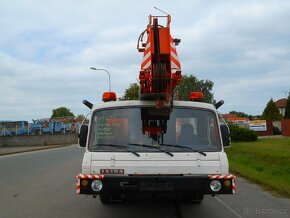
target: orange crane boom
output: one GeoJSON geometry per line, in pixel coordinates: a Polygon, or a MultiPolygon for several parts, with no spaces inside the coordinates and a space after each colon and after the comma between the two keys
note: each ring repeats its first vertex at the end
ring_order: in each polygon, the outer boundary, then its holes
{"type": "Polygon", "coordinates": [[[137,48],[139,52],[143,52],[143,60],[141,64],[141,70],[139,75],[140,85],[140,100],[156,100],[156,107],[162,107],[164,101],[167,103],[173,101],[173,96],[175,87],[182,80],[181,67],[175,45],[180,44],[180,39],[173,39],[170,33],[170,25],[171,19],[170,15],[164,16],[153,16],[149,15],[149,23],[146,28],[141,34],[138,39],[137,48]],[[160,18],[167,19],[166,26],[162,26],[157,23],[160,18]],[[146,32],[147,36],[147,40],[143,44],[143,38],[146,32]]]}

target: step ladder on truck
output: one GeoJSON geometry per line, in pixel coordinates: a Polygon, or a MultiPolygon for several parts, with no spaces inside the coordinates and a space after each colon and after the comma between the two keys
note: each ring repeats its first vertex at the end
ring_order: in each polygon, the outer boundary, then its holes
{"type": "Polygon", "coordinates": [[[230,145],[229,128],[219,123],[217,108],[222,105],[223,100],[214,105],[203,102],[203,94],[199,92],[188,93],[191,101],[180,101],[174,99],[176,85],[182,80],[181,68],[176,49],[180,40],[172,37],[170,33],[171,16],[149,16],[149,23],[146,29],[141,34],[138,40],[137,47],[138,51],[143,53],[143,59],[139,75],[140,85],[139,100],[121,101],[116,101],[116,96],[114,92],[107,92],[103,94],[103,103],[94,105],[85,100],[84,103],[91,111],[88,125],[82,125],[79,137],[79,145],[85,149],[82,165],[82,172],[77,175],[77,193],[86,195],[99,196],[102,203],[109,203],[115,200],[121,200],[129,198],[172,197],[195,203],[201,203],[204,195],[229,194],[235,193],[235,176],[230,174],[227,156],[223,148],[230,145]],[[166,25],[159,25],[159,19],[165,19],[166,25]],[[144,35],[148,38],[143,42],[144,35]]]}

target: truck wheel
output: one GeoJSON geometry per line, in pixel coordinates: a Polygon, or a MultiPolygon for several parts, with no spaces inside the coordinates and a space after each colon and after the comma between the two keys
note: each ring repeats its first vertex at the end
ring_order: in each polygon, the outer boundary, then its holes
{"type": "Polygon", "coordinates": [[[112,201],[110,196],[108,195],[100,194],[99,197],[100,197],[100,201],[104,204],[110,204],[112,201]]]}

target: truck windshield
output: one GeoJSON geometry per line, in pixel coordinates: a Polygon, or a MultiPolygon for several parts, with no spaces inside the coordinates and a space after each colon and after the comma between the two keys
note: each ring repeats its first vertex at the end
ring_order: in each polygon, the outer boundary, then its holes
{"type": "Polygon", "coordinates": [[[157,109],[154,107],[126,107],[124,108],[116,108],[96,111],[93,116],[91,130],[89,140],[89,150],[94,151],[127,152],[129,151],[144,152],[158,152],[162,151],[171,152],[215,151],[221,149],[218,126],[216,116],[214,112],[209,110],[196,109],[192,108],[176,107],[171,110],[168,108],[157,109]],[[124,147],[128,149],[120,149],[120,146],[124,147]],[[103,146],[105,145],[118,145],[116,146],[103,146]]]}

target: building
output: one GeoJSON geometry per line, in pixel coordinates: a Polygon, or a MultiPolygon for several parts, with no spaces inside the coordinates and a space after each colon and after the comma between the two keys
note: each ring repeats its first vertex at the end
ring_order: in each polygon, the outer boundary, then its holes
{"type": "Polygon", "coordinates": [[[233,118],[237,118],[237,115],[235,114],[221,114],[221,115],[226,122],[230,122],[228,121],[233,118]]]}
{"type": "Polygon", "coordinates": [[[236,124],[248,124],[249,120],[249,118],[239,117],[235,114],[223,114],[221,115],[226,122],[228,122],[236,124]]]}
{"type": "Polygon", "coordinates": [[[284,98],[277,100],[275,103],[275,104],[279,109],[280,113],[284,118],[285,114],[286,104],[287,100],[286,98],[284,98]]]}

